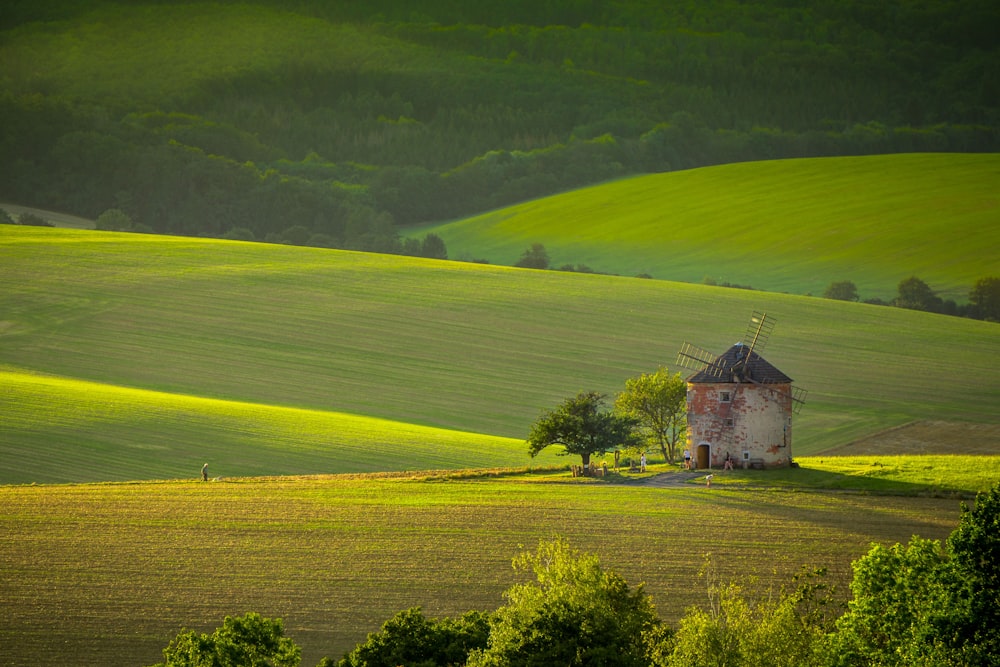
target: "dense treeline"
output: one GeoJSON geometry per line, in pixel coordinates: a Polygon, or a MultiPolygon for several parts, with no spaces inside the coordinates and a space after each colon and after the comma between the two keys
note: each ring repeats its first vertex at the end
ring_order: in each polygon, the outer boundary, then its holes
{"type": "Polygon", "coordinates": [[[773,3],[559,0],[552,2],[423,2],[418,9],[397,0],[358,3],[260,2],[218,5],[51,2],[11,4],[3,9],[0,49],[0,199],[93,217],[114,207],[155,232],[281,240],[293,226],[334,247],[395,251],[401,248],[395,226],[457,217],[619,176],[757,159],[918,151],[1000,151],[1000,55],[992,32],[1000,13],[993,2],[810,2],[800,8],[773,3]]]}
{"type": "MultiPolygon", "coordinates": [[[[907,545],[875,546],[853,564],[851,599],[843,610],[822,578],[825,570],[802,571],[788,588],[755,598],[735,584],[722,584],[713,577],[710,557],[706,564],[708,606],[689,608],[674,629],[663,623],[641,585],[633,590],[617,572],[603,569],[596,556],[576,552],[564,541],[541,542],[536,553],[524,552],[514,560],[514,568],[534,573],[536,581],[516,584],[505,592],[505,605],[490,613],[471,611],[457,618],[429,619],[417,608],[401,611],[341,659],[323,658],[319,667],[374,667],[458,665],[469,667],[511,667],[535,665],[597,665],[621,667],[688,667],[692,665],[724,665],[737,667],[988,666],[1000,664],[1000,579],[997,568],[1000,555],[1000,486],[979,495],[973,509],[963,503],[961,521],[945,543],[913,537],[907,545]]],[[[251,613],[239,618],[230,617],[211,635],[183,631],[164,649],[162,666],[268,664],[295,667],[301,663],[301,651],[284,633],[283,622],[251,613]]]]}

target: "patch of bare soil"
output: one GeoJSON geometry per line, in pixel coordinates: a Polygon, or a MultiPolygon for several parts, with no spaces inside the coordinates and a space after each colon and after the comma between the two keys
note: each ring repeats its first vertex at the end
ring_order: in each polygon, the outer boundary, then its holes
{"type": "Polygon", "coordinates": [[[824,455],[860,456],[873,455],[945,454],[980,455],[1000,455],[1000,424],[984,424],[925,420],[907,423],[823,452],[824,455]]]}

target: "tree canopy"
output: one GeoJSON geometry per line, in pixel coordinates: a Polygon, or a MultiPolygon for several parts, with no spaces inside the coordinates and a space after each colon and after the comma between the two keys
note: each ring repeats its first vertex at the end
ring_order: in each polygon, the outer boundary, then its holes
{"type": "Polygon", "coordinates": [[[823,293],[823,298],[850,301],[857,301],[859,298],[857,287],[852,281],[838,281],[830,284],[823,293]]]}
{"type": "Polygon", "coordinates": [[[338,662],[324,658],[319,667],[396,667],[400,665],[411,667],[436,667],[446,665],[464,665],[471,650],[485,648],[489,630],[489,615],[482,612],[470,611],[458,618],[427,619],[419,608],[412,608],[401,612],[384,623],[380,631],[368,635],[367,639],[338,662]]]}
{"type": "Polygon", "coordinates": [[[282,619],[268,619],[252,611],[241,617],[226,616],[223,625],[210,635],[187,631],[181,633],[163,650],[164,662],[155,667],[298,667],[301,657],[301,649],[290,639],[284,636],[282,619]]]}
{"type": "Polygon", "coordinates": [[[969,294],[970,305],[976,310],[976,316],[982,319],[996,322],[1000,322],[1000,277],[991,277],[978,279],[969,294]]]}
{"type": "Polygon", "coordinates": [[[641,440],[634,430],[638,422],[632,417],[621,415],[605,409],[603,395],[596,392],[582,392],[565,400],[555,409],[546,411],[533,423],[527,441],[530,455],[534,457],[545,448],[554,445],[562,445],[565,454],[580,455],[585,470],[589,468],[591,455],[597,453],[604,453],[619,447],[633,447],[641,444],[641,440]]]}
{"type": "Polygon", "coordinates": [[[649,665],[645,635],[659,624],[652,603],[640,586],[633,591],[619,574],[602,568],[596,556],[575,552],[563,539],[541,541],[535,553],[525,552],[514,560],[515,569],[533,571],[537,582],[514,585],[505,593],[508,602],[495,612],[491,620],[488,644],[484,649],[472,651],[467,667],[503,667],[555,665],[599,665],[637,667],[649,665]]]}
{"type": "Polygon", "coordinates": [[[653,373],[640,375],[626,380],[625,390],[616,397],[615,408],[620,412],[636,419],[642,434],[648,444],[657,448],[668,462],[673,463],[678,443],[685,437],[687,427],[686,414],[686,383],[681,377],[679,372],[671,376],[666,367],[660,367],[653,373]]]}
{"type": "Polygon", "coordinates": [[[894,304],[903,308],[932,312],[936,312],[940,309],[941,301],[927,283],[915,276],[912,276],[901,281],[898,286],[898,295],[894,304]]]}

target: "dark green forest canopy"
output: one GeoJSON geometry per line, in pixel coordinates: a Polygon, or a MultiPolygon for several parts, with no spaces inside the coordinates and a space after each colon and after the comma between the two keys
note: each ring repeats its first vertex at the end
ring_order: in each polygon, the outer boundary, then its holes
{"type": "Polygon", "coordinates": [[[992,28],[1000,23],[1000,8],[993,2],[809,2],[791,8],[784,2],[522,1],[267,1],[233,3],[17,1],[0,9],[0,199],[92,217],[118,207],[144,228],[163,233],[220,236],[247,229],[258,240],[289,241],[289,228],[304,228],[308,244],[382,251],[402,251],[393,225],[449,219],[625,175],[758,159],[920,151],[995,151],[1000,149],[1000,56],[992,28]]]}

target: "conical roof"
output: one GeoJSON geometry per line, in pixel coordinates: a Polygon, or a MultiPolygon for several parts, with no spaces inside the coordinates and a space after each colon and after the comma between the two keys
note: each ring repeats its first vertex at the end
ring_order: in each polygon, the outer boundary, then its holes
{"type": "Polygon", "coordinates": [[[764,384],[790,384],[792,380],[756,352],[751,350],[741,342],[734,345],[723,354],[716,358],[714,362],[701,371],[689,377],[686,382],[697,383],[731,383],[739,381],[751,381],[764,384]]]}

